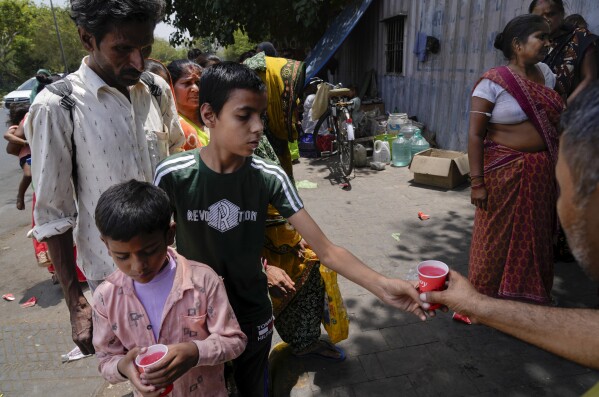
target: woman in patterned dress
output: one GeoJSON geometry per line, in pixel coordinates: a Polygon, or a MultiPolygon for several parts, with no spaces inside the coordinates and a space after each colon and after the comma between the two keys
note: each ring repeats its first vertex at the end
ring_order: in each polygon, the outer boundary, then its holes
{"type": "Polygon", "coordinates": [[[556,75],[542,62],[549,48],[549,26],[542,17],[529,14],[514,18],[496,38],[495,47],[501,50],[509,61],[507,65],[494,68],[486,72],[475,86],[471,102],[468,150],[472,184],[471,201],[476,208],[470,256],[469,279],[479,292],[495,297],[523,300],[540,304],[550,304],[553,279],[552,245],[556,226],[556,198],[555,169],[558,141],[557,124],[565,103],[554,89],[556,75]]]}

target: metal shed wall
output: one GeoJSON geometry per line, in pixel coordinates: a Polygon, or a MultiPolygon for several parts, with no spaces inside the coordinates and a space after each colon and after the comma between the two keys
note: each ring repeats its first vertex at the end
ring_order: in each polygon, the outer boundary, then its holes
{"type": "MultiPolygon", "coordinates": [[[[371,69],[376,69],[379,96],[383,98],[387,111],[395,109],[416,116],[434,134],[440,147],[455,150],[466,150],[470,92],[478,78],[484,71],[494,66],[505,64],[502,54],[493,47],[494,37],[512,17],[528,12],[529,0],[375,0],[337,54],[339,62],[338,80],[346,84],[361,84],[366,72],[371,69]],[[404,73],[400,75],[385,74],[385,26],[384,19],[402,14],[406,15],[404,73]],[[429,55],[427,62],[419,62],[413,52],[416,35],[421,31],[440,40],[440,53],[429,55]]],[[[599,0],[565,0],[566,13],[579,13],[587,19],[591,31],[599,33],[599,0]]]]}

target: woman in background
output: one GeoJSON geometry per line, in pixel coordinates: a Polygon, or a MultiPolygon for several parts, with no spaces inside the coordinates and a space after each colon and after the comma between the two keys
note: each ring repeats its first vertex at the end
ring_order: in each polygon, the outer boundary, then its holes
{"type": "Polygon", "coordinates": [[[177,109],[180,117],[180,121],[186,137],[186,142],[182,149],[189,150],[207,145],[209,140],[209,130],[204,126],[199,113],[199,82],[202,72],[202,68],[194,62],[187,59],[182,59],[171,62],[167,67],[171,77],[175,96],[177,109]]]}
{"type": "Polygon", "coordinates": [[[529,13],[542,16],[550,24],[550,49],[543,62],[548,65],[557,77],[556,91],[569,103],[580,92],[598,78],[597,53],[597,36],[590,33],[588,29],[564,23],[565,10],[563,0],[533,0],[529,7],[529,13]]]}
{"type": "Polygon", "coordinates": [[[549,25],[542,17],[529,14],[513,18],[495,40],[495,45],[509,61],[507,65],[494,68],[486,72],[473,90],[471,102],[468,150],[472,184],[471,201],[476,208],[470,255],[469,279],[479,292],[495,297],[523,300],[540,304],[550,304],[553,279],[552,243],[556,226],[556,199],[555,166],[557,158],[558,137],[557,124],[565,103],[554,89],[556,78],[547,65],[541,63],[549,49],[549,25]]]}

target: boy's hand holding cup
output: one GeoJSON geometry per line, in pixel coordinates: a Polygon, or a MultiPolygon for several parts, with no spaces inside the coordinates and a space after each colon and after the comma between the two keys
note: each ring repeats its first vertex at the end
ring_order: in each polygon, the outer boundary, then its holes
{"type": "MultiPolygon", "coordinates": [[[[140,374],[145,373],[146,369],[151,366],[155,365],[165,358],[168,352],[168,347],[163,344],[156,344],[149,347],[144,351],[140,351],[136,357],[134,362],[137,369],[140,374]]],[[[163,397],[169,394],[173,389],[172,383],[163,388],[165,389],[157,396],[163,397]]]]}

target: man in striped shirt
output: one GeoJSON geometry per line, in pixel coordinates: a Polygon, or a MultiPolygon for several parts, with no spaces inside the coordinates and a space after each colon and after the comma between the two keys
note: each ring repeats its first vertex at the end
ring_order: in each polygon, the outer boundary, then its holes
{"type": "Polygon", "coordinates": [[[382,300],[403,310],[410,311],[425,320],[416,288],[404,280],[389,279],[375,272],[346,250],[330,242],[305,209],[292,183],[281,168],[271,163],[252,156],[262,136],[263,126],[261,117],[267,110],[266,88],[258,76],[245,66],[229,62],[207,68],[201,79],[200,99],[202,120],[211,130],[211,140],[208,146],[169,157],[156,168],[155,184],[166,190],[171,202],[177,225],[177,250],[190,259],[208,264],[223,278],[231,303],[242,329],[249,339],[244,353],[234,361],[235,380],[242,396],[266,396],[268,383],[267,366],[272,334],[272,308],[268,293],[266,277],[260,262],[268,204],[272,204],[298,231],[327,266],[369,290],[382,300]]]}

